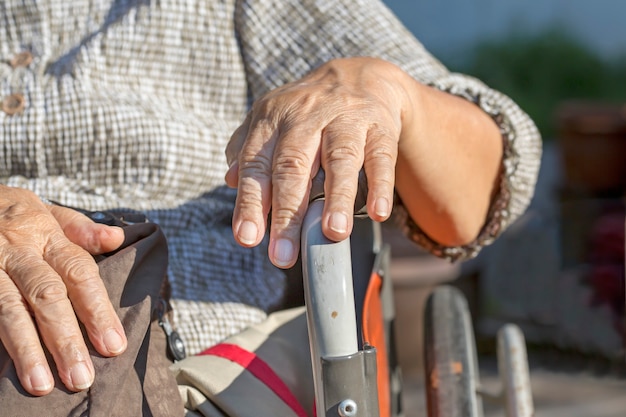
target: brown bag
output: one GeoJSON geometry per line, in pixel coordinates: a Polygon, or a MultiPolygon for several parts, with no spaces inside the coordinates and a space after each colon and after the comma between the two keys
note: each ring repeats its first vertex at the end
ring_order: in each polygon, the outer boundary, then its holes
{"type": "MultiPolygon", "coordinates": [[[[95,370],[95,381],[89,390],[75,393],[67,390],[58,378],[54,363],[48,353],[48,360],[55,377],[55,388],[50,394],[40,397],[31,396],[21,387],[14,364],[0,342],[0,415],[5,416],[87,416],[97,417],[126,416],[131,417],[144,416],[167,417],[183,416],[184,410],[175,379],[168,368],[172,363],[167,354],[168,340],[177,349],[176,340],[167,337],[165,330],[171,334],[171,328],[167,321],[168,304],[166,271],[167,267],[167,246],[165,238],[158,226],[152,223],[125,225],[125,241],[120,250],[95,258],[110,298],[123,324],[128,340],[128,349],[118,357],[108,358],[101,357],[86,338],[95,370]]],[[[91,213],[91,217],[96,220],[110,219],[112,223],[118,223],[118,218],[108,213],[91,213]]]]}

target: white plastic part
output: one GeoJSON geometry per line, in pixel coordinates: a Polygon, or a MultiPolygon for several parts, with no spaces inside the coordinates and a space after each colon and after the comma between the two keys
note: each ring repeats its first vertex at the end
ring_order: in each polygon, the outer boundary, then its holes
{"type": "Polygon", "coordinates": [[[507,324],[498,331],[498,364],[500,376],[503,384],[503,391],[506,407],[506,417],[532,417],[534,414],[534,407],[531,390],[526,347],[524,336],[520,328],[513,324],[507,324]]]}
{"type": "MultiPolygon", "coordinates": [[[[332,242],[323,235],[321,227],[321,218],[324,204],[323,200],[316,200],[310,204],[303,223],[301,243],[305,301],[307,313],[307,320],[311,349],[316,398],[323,399],[323,384],[321,372],[321,359],[351,355],[358,352],[355,305],[353,288],[350,243],[348,239],[340,242],[332,242]]],[[[325,413],[324,407],[318,404],[317,409],[317,417],[324,417],[325,413]]]]}

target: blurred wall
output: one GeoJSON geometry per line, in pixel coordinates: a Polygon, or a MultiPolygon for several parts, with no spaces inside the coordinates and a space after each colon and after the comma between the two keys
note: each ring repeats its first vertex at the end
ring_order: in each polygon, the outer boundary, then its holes
{"type": "Polygon", "coordinates": [[[460,61],[466,59],[472,45],[484,38],[503,35],[512,30],[534,33],[552,25],[560,25],[605,56],[626,54],[626,0],[429,0],[383,0],[401,19],[406,26],[436,55],[449,62],[460,61]]]}

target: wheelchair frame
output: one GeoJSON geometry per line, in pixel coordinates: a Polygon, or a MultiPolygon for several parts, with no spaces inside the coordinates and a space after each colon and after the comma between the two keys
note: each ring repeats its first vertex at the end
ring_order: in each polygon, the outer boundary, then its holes
{"type": "MultiPolygon", "coordinates": [[[[359,229],[360,219],[355,219],[354,232],[350,239],[339,242],[330,241],[322,234],[321,221],[324,199],[316,199],[310,205],[303,223],[301,243],[305,302],[316,398],[316,417],[378,417],[382,414],[397,417],[404,417],[400,398],[402,378],[395,356],[393,324],[394,312],[391,282],[387,272],[390,259],[389,247],[382,244],[380,225],[365,219],[372,227],[359,229]],[[381,291],[389,367],[390,410],[379,411],[377,379],[376,347],[359,342],[358,310],[355,306],[355,300],[365,293],[371,271],[375,271],[383,277],[383,286],[381,291]],[[360,256],[365,252],[365,258],[353,264],[351,254],[356,245],[360,256]]],[[[436,288],[427,301],[425,329],[425,351],[427,399],[429,417],[483,417],[481,397],[504,401],[507,417],[531,417],[534,413],[524,338],[520,329],[514,325],[506,325],[498,334],[498,363],[504,388],[500,394],[485,393],[480,386],[473,331],[467,303],[460,291],[448,286],[436,288]]]]}

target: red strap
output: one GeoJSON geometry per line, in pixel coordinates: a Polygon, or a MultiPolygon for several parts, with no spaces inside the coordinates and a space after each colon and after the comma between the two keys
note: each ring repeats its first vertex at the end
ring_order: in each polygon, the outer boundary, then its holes
{"type": "Polygon", "coordinates": [[[308,417],[302,406],[287,386],[268,364],[260,358],[255,353],[246,350],[236,345],[223,343],[214,346],[198,354],[201,355],[210,355],[220,357],[231,361],[243,367],[275,393],[287,406],[293,410],[298,417],[308,417]]]}

